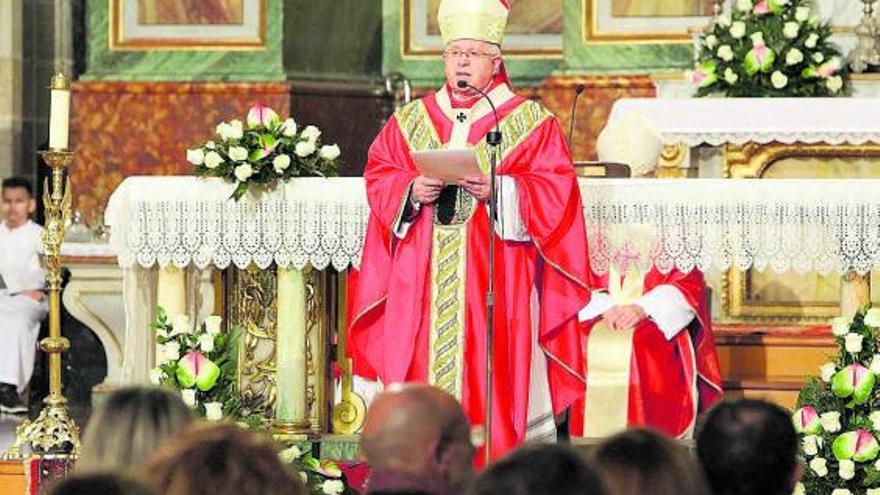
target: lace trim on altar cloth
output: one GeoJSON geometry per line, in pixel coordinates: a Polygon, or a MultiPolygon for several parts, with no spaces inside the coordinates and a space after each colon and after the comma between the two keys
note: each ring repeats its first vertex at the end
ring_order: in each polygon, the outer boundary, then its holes
{"type": "Polygon", "coordinates": [[[695,147],[704,145],[715,146],[722,146],[726,144],[743,145],[748,143],[765,144],[775,143],[790,144],[796,143],[811,144],[825,144],[837,146],[845,144],[860,145],[867,143],[880,143],[880,132],[821,132],[777,131],[770,133],[759,130],[746,132],[662,132],[662,138],[663,142],[670,145],[683,144],[689,147],[695,147]]]}

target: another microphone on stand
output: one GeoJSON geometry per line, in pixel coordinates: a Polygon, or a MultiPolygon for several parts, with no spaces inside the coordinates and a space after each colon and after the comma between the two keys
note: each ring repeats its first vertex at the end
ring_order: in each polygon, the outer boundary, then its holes
{"type": "Polygon", "coordinates": [[[585,89],[584,84],[578,84],[575,89],[575,94],[572,106],[571,113],[569,130],[568,139],[568,147],[573,156],[573,151],[571,151],[574,128],[574,124],[576,119],[576,111],[578,99],[581,94],[585,89]]]}

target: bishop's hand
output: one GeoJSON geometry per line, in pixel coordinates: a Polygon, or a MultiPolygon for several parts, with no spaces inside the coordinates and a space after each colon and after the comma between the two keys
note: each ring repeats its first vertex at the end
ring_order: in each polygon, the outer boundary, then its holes
{"type": "Polygon", "coordinates": [[[423,204],[429,204],[435,202],[438,198],[444,186],[444,181],[420,175],[414,180],[412,187],[411,196],[414,201],[423,204]]]}
{"type": "Polygon", "coordinates": [[[489,178],[488,176],[481,175],[477,176],[467,177],[458,181],[456,184],[464,189],[479,201],[484,202],[488,200],[490,195],[489,178]]]}
{"type": "Polygon", "coordinates": [[[621,330],[633,328],[643,320],[647,318],[647,315],[642,307],[636,304],[628,304],[630,305],[616,306],[610,309],[603,314],[603,318],[612,329],[621,330]]]}

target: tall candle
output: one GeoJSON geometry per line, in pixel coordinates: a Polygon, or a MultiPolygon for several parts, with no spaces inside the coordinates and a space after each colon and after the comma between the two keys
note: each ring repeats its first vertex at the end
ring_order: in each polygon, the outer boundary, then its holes
{"type": "Polygon", "coordinates": [[[276,419],[280,422],[294,425],[298,427],[307,427],[309,423],[307,398],[306,299],[305,279],[302,271],[292,268],[279,268],[277,272],[277,334],[276,349],[277,371],[277,399],[276,419]]]}
{"type": "Polygon", "coordinates": [[[52,78],[50,87],[51,91],[50,123],[49,132],[49,149],[67,149],[69,141],[69,123],[70,89],[69,81],[62,73],[58,73],[52,78]]]}

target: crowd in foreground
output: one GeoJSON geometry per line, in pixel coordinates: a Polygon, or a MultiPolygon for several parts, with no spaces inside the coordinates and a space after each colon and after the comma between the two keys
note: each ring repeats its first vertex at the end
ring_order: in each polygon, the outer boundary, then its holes
{"type": "MultiPolygon", "coordinates": [[[[575,449],[562,443],[528,444],[477,474],[473,466],[477,450],[472,442],[471,429],[459,404],[443,392],[425,385],[409,385],[390,389],[377,396],[368,412],[361,441],[362,453],[371,470],[366,486],[368,494],[429,495],[552,495],[563,494],[606,495],[743,495],[747,494],[790,495],[802,474],[796,434],[788,413],[777,405],[750,399],[723,401],[704,416],[697,430],[695,449],[647,429],[631,429],[588,448],[575,449]]],[[[272,440],[232,424],[199,422],[177,395],[155,388],[130,388],[115,392],[94,415],[88,426],[83,443],[83,454],[72,475],[52,488],[51,495],[305,495],[308,491],[299,476],[283,463],[272,440]]]]}

